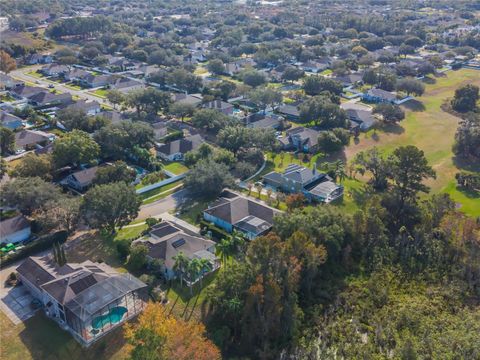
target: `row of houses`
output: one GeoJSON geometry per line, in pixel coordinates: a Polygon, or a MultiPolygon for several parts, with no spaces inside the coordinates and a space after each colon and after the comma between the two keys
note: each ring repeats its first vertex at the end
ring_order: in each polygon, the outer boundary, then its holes
{"type": "MultiPolygon", "coordinates": [[[[53,256],[49,255],[29,257],[18,266],[16,270],[20,281],[40,304],[47,316],[57,322],[59,326],[68,331],[82,345],[89,346],[108,333],[139,314],[144,308],[148,299],[147,285],[129,273],[121,273],[104,263],[93,262],[88,260],[80,263],[69,263],[58,265],[53,256]]],[[[148,247],[147,262],[157,260],[162,264],[160,270],[163,277],[168,280],[181,276],[185,278],[187,285],[191,286],[202,277],[220,268],[220,262],[215,253],[215,242],[170,222],[164,221],[152,228],[148,234],[134,242],[132,246],[143,245],[148,247]],[[211,264],[193,277],[188,275],[184,270],[176,268],[176,257],[180,253],[189,260],[198,259],[206,260],[211,264]]]]}

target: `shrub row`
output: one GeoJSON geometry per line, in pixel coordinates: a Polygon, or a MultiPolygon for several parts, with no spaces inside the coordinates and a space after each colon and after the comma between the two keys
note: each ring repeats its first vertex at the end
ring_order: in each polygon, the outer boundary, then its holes
{"type": "Polygon", "coordinates": [[[18,261],[27,257],[48,249],[55,243],[63,243],[67,240],[68,234],[66,231],[60,231],[55,233],[46,235],[37,239],[32,242],[28,244],[23,248],[16,252],[3,255],[1,255],[0,260],[0,268],[4,268],[5,266],[9,265],[14,262],[18,261]]]}

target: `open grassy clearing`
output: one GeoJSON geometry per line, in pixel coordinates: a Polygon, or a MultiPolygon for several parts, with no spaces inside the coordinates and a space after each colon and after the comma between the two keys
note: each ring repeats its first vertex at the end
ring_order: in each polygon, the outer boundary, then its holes
{"type": "Polygon", "coordinates": [[[460,119],[443,111],[440,106],[448,99],[452,97],[456,88],[466,84],[473,84],[480,85],[480,73],[475,70],[461,69],[463,70],[447,72],[445,76],[437,78],[435,83],[426,85],[425,94],[416,101],[407,102],[404,107],[406,111],[406,119],[397,125],[393,125],[377,131],[370,131],[361,135],[358,143],[352,143],[345,151],[346,159],[350,162],[358,152],[376,146],[386,153],[390,153],[397,147],[412,144],[423,150],[430,164],[437,173],[437,178],[426,182],[435,193],[449,193],[455,201],[463,205],[459,208],[466,213],[475,216],[480,216],[480,198],[463,193],[456,188],[454,177],[456,172],[460,170],[452,152],[452,146],[454,142],[454,136],[460,119]]]}

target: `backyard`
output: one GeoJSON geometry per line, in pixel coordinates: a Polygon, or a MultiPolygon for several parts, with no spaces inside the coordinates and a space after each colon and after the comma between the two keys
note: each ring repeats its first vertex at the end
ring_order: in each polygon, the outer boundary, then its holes
{"type": "Polygon", "coordinates": [[[121,329],[116,329],[91,347],[87,349],[81,347],[68,332],[62,330],[54,321],[49,319],[40,312],[23,323],[14,326],[4,314],[0,311],[0,328],[2,329],[0,337],[0,353],[2,359],[17,360],[27,360],[31,359],[54,360],[62,359],[77,360],[104,359],[118,360],[127,358],[127,347],[123,338],[121,329]]]}
{"type": "MultiPolygon", "coordinates": [[[[358,143],[352,142],[350,146],[346,148],[345,155],[347,160],[351,161],[358,152],[376,146],[386,153],[391,153],[396,147],[412,144],[423,150],[430,164],[437,173],[436,179],[430,179],[427,183],[434,193],[449,193],[456,202],[460,204],[460,210],[472,216],[480,216],[480,196],[472,194],[468,194],[457,189],[454,176],[461,168],[460,162],[456,160],[452,151],[452,146],[459,119],[441,109],[441,105],[449,98],[453,96],[455,89],[468,83],[480,85],[480,73],[475,70],[462,69],[462,70],[447,72],[445,76],[436,78],[431,84],[426,84],[425,94],[416,101],[407,102],[403,107],[406,111],[406,119],[399,124],[375,131],[370,131],[361,135],[358,143]]],[[[346,191],[349,191],[349,182],[346,182],[346,191]]],[[[480,171],[480,165],[475,169],[469,169],[480,171]]]]}

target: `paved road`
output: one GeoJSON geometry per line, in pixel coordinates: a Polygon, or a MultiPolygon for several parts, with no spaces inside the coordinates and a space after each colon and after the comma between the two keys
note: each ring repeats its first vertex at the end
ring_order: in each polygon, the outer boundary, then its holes
{"type": "Polygon", "coordinates": [[[147,219],[145,218],[156,216],[160,214],[174,210],[186,200],[187,190],[184,189],[176,192],[158,201],[145,205],[141,206],[138,217],[138,219],[147,219]]]}
{"type": "Polygon", "coordinates": [[[44,65],[37,65],[26,68],[21,68],[10,72],[9,75],[15,79],[32,83],[36,86],[46,88],[52,90],[47,87],[52,84],[56,87],[54,88],[64,93],[69,93],[73,96],[77,96],[83,100],[94,101],[113,107],[113,104],[110,104],[107,100],[91,94],[92,93],[87,92],[93,90],[91,89],[76,90],[67,87],[63,84],[51,81],[45,78],[37,78],[26,73],[31,72],[39,69],[44,65]]]}

